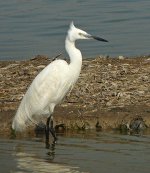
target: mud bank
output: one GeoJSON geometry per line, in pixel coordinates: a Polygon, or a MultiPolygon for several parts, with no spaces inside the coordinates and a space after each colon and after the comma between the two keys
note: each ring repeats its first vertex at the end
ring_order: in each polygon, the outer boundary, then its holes
{"type": "MultiPolygon", "coordinates": [[[[55,112],[55,125],[64,124],[65,128],[78,129],[106,129],[119,128],[125,125],[126,127],[131,126],[133,121],[141,121],[145,127],[150,127],[150,56],[137,57],[127,58],[122,56],[114,58],[100,56],[90,60],[85,59],[83,62],[82,71],[79,80],[71,92],[67,95],[62,104],[56,107],[55,112]]],[[[1,123],[0,133],[9,132],[12,119],[19,104],[25,92],[34,78],[45,66],[51,62],[50,58],[43,56],[36,56],[35,58],[24,61],[0,61],[0,79],[0,125],[1,123]]]]}

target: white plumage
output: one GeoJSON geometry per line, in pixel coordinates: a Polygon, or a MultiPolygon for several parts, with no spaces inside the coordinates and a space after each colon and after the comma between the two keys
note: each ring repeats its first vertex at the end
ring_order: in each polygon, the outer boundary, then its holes
{"type": "Polygon", "coordinates": [[[106,43],[106,40],[87,34],[86,32],[79,29],[74,26],[72,22],[68,31],[66,38],[65,44],[66,50],[69,55],[70,59],[69,65],[66,61],[62,60],[56,60],[52,62],[41,71],[36,77],[31,84],[29,88],[23,98],[15,116],[13,120],[12,127],[14,129],[18,131],[20,131],[24,130],[27,125],[30,125],[30,123],[35,122],[40,119],[40,116],[44,116],[49,117],[53,112],[56,105],[61,102],[61,101],[73,85],[74,85],[78,78],[81,70],[82,62],[82,56],[80,50],[75,47],[75,41],[78,39],[89,39],[93,38],[100,41],[105,41],[106,43]]]}

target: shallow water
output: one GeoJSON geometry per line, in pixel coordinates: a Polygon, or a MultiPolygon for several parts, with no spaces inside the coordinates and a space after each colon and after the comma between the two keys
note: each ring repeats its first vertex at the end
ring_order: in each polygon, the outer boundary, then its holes
{"type": "Polygon", "coordinates": [[[54,173],[79,173],[83,172],[94,173],[128,173],[149,173],[150,169],[150,135],[137,136],[123,135],[115,133],[93,132],[85,132],[77,134],[77,133],[68,135],[60,136],[58,142],[55,147],[55,155],[52,156],[48,155],[50,150],[45,148],[44,141],[43,137],[34,138],[32,137],[28,137],[20,139],[10,139],[2,137],[0,139],[0,172],[10,173],[29,173],[36,172],[47,173],[45,172],[54,173]]]}
{"type": "Polygon", "coordinates": [[[30,58],[38,54],[43,54],[51,57],[56,55],[61,52],[65,54],[64,41],[69,22],[73,20],[75,24],[90,33],[96,35],[103,37],[109,41],[109,43],[102,43],[94,41],[79,41],[78,46],[82,51],[84,57],[93,57],[101,54],[115,56],[122,55],[127,56],[149,54],[150,52],[149,48],[150,42],[150,0],[128,0],[124,1],[120,0],[101,0],[89,1],[91,0],[83,1],[77,0],[71,1],[37,0],[7,0],[3,1],[0,1],[0,59],[20,59],[30,58]]]}

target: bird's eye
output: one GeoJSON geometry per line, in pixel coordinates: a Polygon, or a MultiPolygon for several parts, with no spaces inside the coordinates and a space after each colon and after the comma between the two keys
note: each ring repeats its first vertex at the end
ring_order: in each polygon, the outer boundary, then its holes
{"type": "Polygon", "coordinates": [[[78,34],[81,36],[83,36],[83,34],[81,33],[78,34]]]}

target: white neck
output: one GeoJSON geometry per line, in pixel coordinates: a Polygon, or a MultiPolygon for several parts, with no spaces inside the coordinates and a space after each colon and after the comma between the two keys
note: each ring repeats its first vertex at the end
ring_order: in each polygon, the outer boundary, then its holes
{"type": "Polygon", "coordinates": [[[65,42],[65,47],[68,54],[70,58],[70,67],[74,68],[74,70],[77,70],[75,71],[80,73],[81,68],[82,64],[82,55],[80,51],[80,50],[75,47],[75,42],[71,42],[68,38],[67,36],[65,42]]]}

